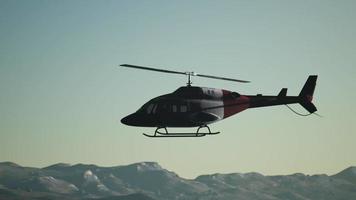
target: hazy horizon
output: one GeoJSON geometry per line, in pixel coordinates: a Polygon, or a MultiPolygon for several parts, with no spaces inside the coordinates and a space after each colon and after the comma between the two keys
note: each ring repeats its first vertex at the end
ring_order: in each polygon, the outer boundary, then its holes
{"type": "MultiPolygon", "coordinates": [[[[350,168],[356,168],[356,166],[349,166],[342,169],[341,170],[331,174],[321,173],[308,174],[308,173],[297,172],[286,174],[265,174],[255,171],[240,172],[238,171],[227,172],[223,173],[219,172],[214,172],[207,174],[197,174],[196,176],[192,177],[186,177],[182,176],[173,169],[170,169],[163,166],[159,163],[154,161],[140,161],[142,162],[129,163],[131,164],[115,165],[105,166],[101,165],[97,165],[94,163],[73,163],[75,164],[68,163],[58,162],[60,163],[55,163],[45,166],[40,167],[38,166],[26,166],[20,165],[22,167],[26,167],[42,169],[55,165],[62,164],[71,166],[80,165],[94,165],[98,167],[105,167],[103,168],[109,167],[107,168],[113,167],[126,166],[138,164],[143,163],[156,163],[162,167],[163,168],[167,170],[175,173],[180,177],[188,179],[194,179],[202,175],[224,174],[234,174],[236,173],[241,174],[254,173],[263,174],[261,175],[266,176],[291,175],[301,173],[305,175],[311,175],[309,176],[316,175],[320,175],[325,174],[329,176],[332,176],[350,168]]],[[[0,164],[8,162],[19,165],[18,163],[16,163],[9,161],[1,161],[0,164]]]]}
{"type": "MultiPolygon", "coordinates": [[[[144,161],[154,161],[186,178],[192,178],[199,174],[234,172],[256,172],[267,175],[300,173],[311,174],[319,173],[332,174],[356,164],[356,133],[355,101],[356,51],[356,12],[356,1],[277,1],[181,1],[177,2],[157,1],[34,1],[0,0],[0,161],[10,161],[25,166],[43,167],[56,163],[88,163],[103,166],[124,165],[144,161]],[[186,83],[185,77],[117,67],[125,63],[182,71],[192,71],[205,74],[250,80],[249,84],[244,84],[193,77],[193,85],[227,89],[244,94],[256,94],[277,95],[281,88],[288,87],[288,95],[298,95],[309,74],[318,74],[318,80],[315,92],[314,102],[322,118],[313,115],[308,117],[297,116],[283,106],[247,110],[210,126],[213,131],[222,131],[219,135],[200,138],[152,139],[142,136],[142,132],[151,133],[155,128],[128,127],[120,123],[121,118],[134,112],[151,98],[172,92],[186,83]]],[[[307,112],[298,105],[292,107],[303,113],[307,112]]]]}

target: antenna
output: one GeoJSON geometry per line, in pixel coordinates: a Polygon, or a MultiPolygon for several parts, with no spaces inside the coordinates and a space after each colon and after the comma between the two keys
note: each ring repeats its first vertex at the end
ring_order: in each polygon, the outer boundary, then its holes
{"type": "Polygon", "coordinates": [[[248,83],[251,81],[248,81],[236,79],[229,78],[216,76],[200,74],[193,72],[182,72],[169,70],[153,68],[151,67],[140,66],[127,64],[121,64],[120,66],[124,67],[140,69],[153,71],[166,73],[179,74],[188,76],[187,86],[189,87],[192,85],[191,76],[197,76],[207,78],[217,79],[221,80],[238,82],[243,83],[248,83]]]}

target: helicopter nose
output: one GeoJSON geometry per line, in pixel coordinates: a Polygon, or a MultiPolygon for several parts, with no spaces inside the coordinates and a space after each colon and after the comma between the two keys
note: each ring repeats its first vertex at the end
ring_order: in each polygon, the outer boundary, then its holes
{"type": "Polygon", "coordinates": [[[148,116],[140,113],[133,113],[121,119],[121,123],[125,124],[126,125],[133,126],[150,127],[157,126],[157,122],[148,116]]]}
{"type": "Polygon", "coordinates": [[[125,124],[126,125],[133,126],[134,124],[134,117],[132,113],[131,115],[129,115],[121,119],[121,123],[125,124]]]}

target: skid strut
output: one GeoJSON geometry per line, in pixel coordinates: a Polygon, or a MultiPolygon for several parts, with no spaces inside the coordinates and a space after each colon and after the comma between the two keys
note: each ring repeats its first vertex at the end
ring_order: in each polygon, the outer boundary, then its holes
{"type": "Polygon", "coordinates": [[[186,132],[173,132],[169,133],[166,127],[157,127],[154,133],[154,135],[150,135],[145,133],[142,134],[148,137],[202,137],[208,135],[215,135],[221,133],[219,132],[211,132],[210,128],[206,125],[202,125],[201,127],[200,125],[195,133],[191,132],[192,133],[186,132]],[[207,132],[199,132],[201,128],[205,128],[209,131],[207,132]],[[160,132],[160,128],[164,130],[164,132],[160,132]]]}

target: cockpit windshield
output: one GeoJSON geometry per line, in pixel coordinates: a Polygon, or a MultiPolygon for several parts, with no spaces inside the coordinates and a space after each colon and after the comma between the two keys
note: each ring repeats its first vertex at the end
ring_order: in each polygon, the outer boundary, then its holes
{"type": "Polygon", "coordinates": [[[149,102],[147,103],[140,108],[139,111],[144,112],[147,114],[155,114],[157,110],[157,103],[153,102],[149,102]]]}
{"type": "Polygon", "coordinates": [[[162,103],[154,102],[148,102],[139,109],[140,112],[143,112],[147,114],[156,114],[157,112],[180,113],[184,113],[189,111],[189,107],[187,103],[179,102],[160,102],[162,103]]]}

